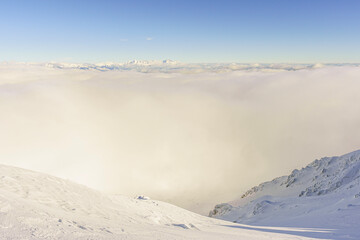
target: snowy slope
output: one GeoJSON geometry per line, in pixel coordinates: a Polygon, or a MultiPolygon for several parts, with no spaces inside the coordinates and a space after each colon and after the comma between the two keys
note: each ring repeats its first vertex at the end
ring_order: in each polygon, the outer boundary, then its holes
{"type": "Polygon", "coordinates": [[[243,225],[233,224],[219,220],[204,217],[166,203],[152,200],[145,197],[131,198],[120,196],[109,196],[75,183],[47,175],[18,168],[0,165],[0,239],[248,239],[309,239],[302,237],[295,237],[291,235],[252,230],[243,225]]]}
{"type": "Polygon", "coordinates": [[[290,175],[277,178],[269,182],[263,183],[249,190],[238,199],[232,202],[217,205],[210,213],[211,217],[227,220],[234,222],[266,226],[306,227],[325,228],[333,229],[326,236],[335,239],[360,239],[360,150],[338,157],[326,157],[315,161],[300,170],[294,170],[290,175]]]}

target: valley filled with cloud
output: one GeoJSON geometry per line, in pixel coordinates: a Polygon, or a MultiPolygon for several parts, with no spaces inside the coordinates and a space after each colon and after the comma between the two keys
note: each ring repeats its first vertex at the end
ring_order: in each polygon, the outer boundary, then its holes
{"type": "Polygon", "coordinates": [[[78,182],[102,191],[133,196],[141,194],[172,203],[205,215],[216,203],[233,200],[255,184],[282,175],[287,175],[291,170],[304,166],[316,158],[349,152],[357,148],[360,136],[360,110],[357,106],[360,101],[359,88],[360,68],[355,64],[340,65],[290,64],[183,64],[169,60],[153,62],[129,62],[125,64],[0,63],[0,138],[2,163],[44,172],[78,182]]]}

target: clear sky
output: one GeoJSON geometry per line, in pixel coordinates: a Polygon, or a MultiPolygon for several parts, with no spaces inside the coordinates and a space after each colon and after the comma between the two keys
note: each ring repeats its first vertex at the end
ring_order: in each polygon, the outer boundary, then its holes
{"type": "Polygon", "coordinates": [[[135,59],[170,59],[186,62],[360,62],[360,0],[303,0],[299,1],[283,0],[183,0],[179,1],[147,0],[117,0],[65,0],[59,1],[47,0],[5,0],[0,2],[0,61],[55,61],[82,62],[125,61],[135,59]]]}

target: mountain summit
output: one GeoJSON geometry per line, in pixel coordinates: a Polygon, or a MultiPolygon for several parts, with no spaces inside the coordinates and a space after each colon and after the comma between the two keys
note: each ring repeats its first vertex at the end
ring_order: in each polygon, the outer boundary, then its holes
{"type": "Polygon", "coordinates": [[[337,239],[360,239],[359,223],[360,221],[360,150],[337,157],[327,157],[314,161],[305,167],[299,170],[293,170],[290,175],[277,178],[271,181],[263,183],[245,192],[240,198],[228,203],[218,204],[209,214],[210,217],[217,218],[234,222],[258,225],[296,227],[315,227],[336,229],[336,233],[330,237],[337,239]],[[342,235],[345,231],[348,237],[342,235]]]}

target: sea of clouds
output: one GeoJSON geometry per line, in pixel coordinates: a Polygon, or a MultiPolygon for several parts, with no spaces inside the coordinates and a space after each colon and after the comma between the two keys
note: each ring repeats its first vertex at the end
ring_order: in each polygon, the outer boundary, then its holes
{"type": "Polygon", "coordinates": [[[23,63],[0,63],[0,163],[36,170],[66,178],[106,192],[133,196],[145,195],[172,203],[205,214],[217,203],[232,200],[254,185],[281,175],[287,174],[293,169],[302,167],[316,158],[342,154],[360,148],[360,67],[356,65],[226,64],[180,64],[171,61],[161,62],[131,62],[124,64],[109,63],[105,64],[23,63]]]}

